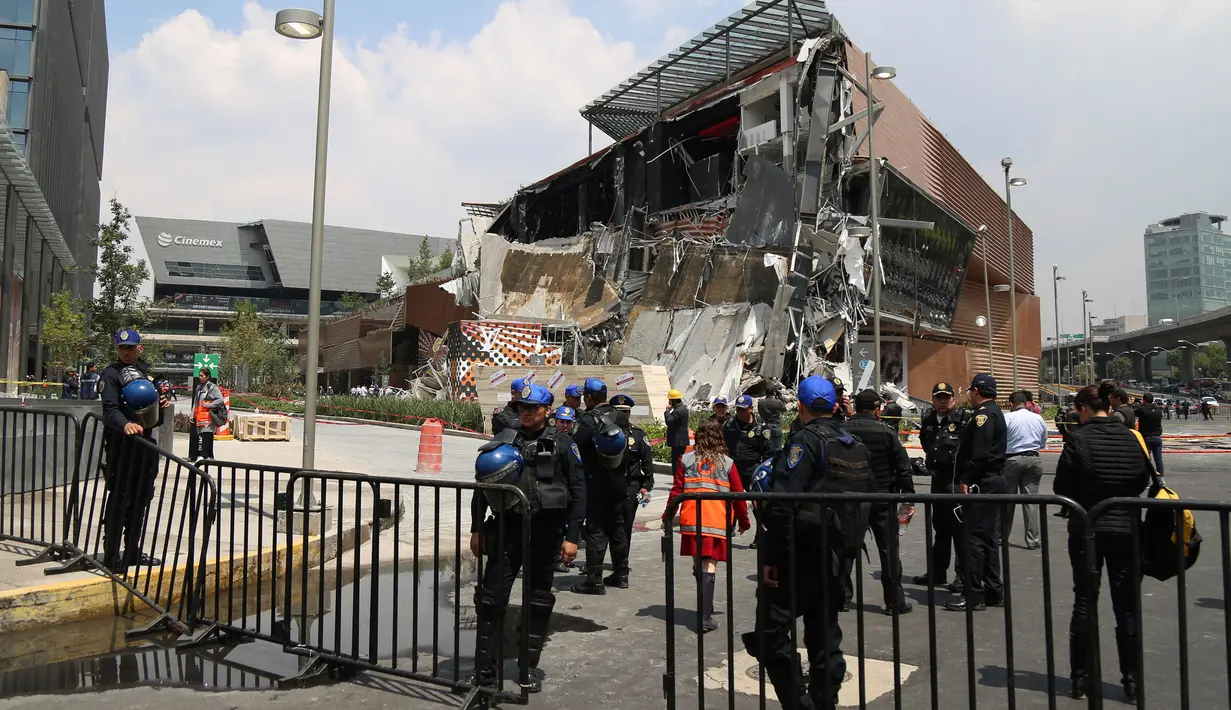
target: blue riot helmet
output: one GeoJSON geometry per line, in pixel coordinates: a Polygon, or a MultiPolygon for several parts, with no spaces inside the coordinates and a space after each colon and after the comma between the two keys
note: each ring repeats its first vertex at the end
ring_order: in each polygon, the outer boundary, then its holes
{"type": "Polygon", "coordinates": [[[773,464],[773,459],[767,459],[757,466],[753,474],[749,489],[754,492],[768,492],[773,464]]]}
{"type": "MultiPolygon", "coordinates": [[[[500,484],[516,486],[520,484],[524,467],[524,460],[519,450],[511,444],[503,443],[493,447],[484,446],[475,461],[476,482],[483,484],[500,484]]],[[[484,492],[490,506],[496,512],[502,512],[515,506],[518,500],[515,495],[505,492],[488,490],[484,492]]]]}
{"type": "Polygon", "coordinates": [[[622,465],[628,445],[628,438],[623,430],[616,426],[602,427],[594,433],[593,439],[599,461],[608,468],[616,468],[622,465]]]}
{"type": "Polygon", "coordinates": [[[159,410],[159,392],[152,382],[144,378],[131,380],[122,386],[120,396],[121,404],[136,415],[138,423],[146,429],[152,429],[157,426],[159,410]]]}

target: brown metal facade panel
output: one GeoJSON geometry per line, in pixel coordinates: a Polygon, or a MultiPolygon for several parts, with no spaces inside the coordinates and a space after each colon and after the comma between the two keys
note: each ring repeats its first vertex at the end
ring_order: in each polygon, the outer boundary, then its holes
{"type": "Polygon", "coordinates": [[[402,329],[413,327],[439,336],[444,334],[449,323],[472,319],[474,315],[474,308],[456,305],[454,296],[434,283],[407,286],[406,292],[404,316],[402,329]]]}
{"type": "MultiPolygon", "coordinates": [[[[962,156],[952,144],[893,82],[873,80],[876,99],[886,105],[876,125],[875,149],[878,158],[883,158],[976,229],[983,224],[987,225],[989,269],[1005,283],[1008,279],[1009,267],[1006,207],[1002,198],[962,156]]],[[[1033,250],[1033,234],[1027,225],[1015,214],[1014,235],[1015,282],[1019,291],[1034,293],[1033,250]]],[[[848,44],[848,71],[861,80],[866,72],[865,54],[852,44],[848,44]]],[[[862,92],[854,91],[853,110],[857,112],[867,107],[862,92]]],[[[866,129],[867,121],[859,121],[856,128],[857,132],[866,129]]],[[[859,154],[867,157],[866,141],[859,154]]],[[[976,247],[976,254],[981,253],[983,246],[980,242],[976,247]]]]}
{"type": "Polygon", "coordinates": [[[352,341],[360,337],[363,319],[361,315],[352,315],[321,323],[320,330],[320,343],[323,348],[352,341]]]}

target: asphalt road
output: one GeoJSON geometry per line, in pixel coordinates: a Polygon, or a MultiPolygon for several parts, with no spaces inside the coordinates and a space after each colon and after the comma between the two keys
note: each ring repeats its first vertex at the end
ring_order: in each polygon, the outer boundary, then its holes
{"type": "MultiPolygon", "coordinates": [[[[916,611],[902,618],[898,632],[901,707],[972,707],[972,695],[979,708],[1087,707],[1068,698],[1067,628],[1071,605],[1072,572],[1065,549],[1064,521],[1045,514],[1050,559],[1024,548],[1020,511],[1010,542],[1011,610],[994,609],[974,615],[973,646],[967,643],[966,615],[928,609],[927,588],[907,585],[916,611]],[[1048,648],[1052,654],[1054,698],[1049,693],[1048,648]],[[938,706],[931,703],[934,673],[938,706]]],[[[583,597],[565,591],[575,576],[558,578],[560,622],[550,638],[542,666],[549,676],[545,692],[531,700],[532,708],[639,708],[665,707],[663,674],[667,666],[665,572],[659,533],[649,532],[634,535],[632,589],[610,591],[606,597],[583,597]]],[[[1147,708],[1182,708],[1181,683],[1187,680],[1188,708],[1228,708],[1227,623],[1223,582],[1223,533],[1218,514],[1198,513],[1198,525],[1206,540],[1200,560],[1188,575],[1182,608],[1175,584],[1145,580],[1142,599],[1147,708]],[[1180,674],[1181,658],[1187,663],[1187,674],[1180,674]]],[[[674,558],[676,607],[675,692],[680,707],[699,707],[698,677],[705,678],[704,707],[759,708],[755,665],[741,652],[738,633],[753,629],[755,553],[738,543],[730,575],[733,596],[728,604],[726,567],[720,567],[718,602],[720,630],[704,636],[701,663],[695,633],[695,588],[686,559],[674,558]],[[735,691],[728,698],[728,632],[733,630],[735,691]]],[[[88,698],[93,710],[187,707],[208,709],[328,707],[430,709],[457,706],[458,698],[429,687],[371,674],[354,681],[307,689],[219,692],[144,687],[100,692],[88,698]]],[[[864,658],[864,706],[875,709],[895,707],[893,627],[882,611],[876,561],[862,564],[863,610],[843,614],[844,649],[853,678],[859,676],[858,657],[864,658]]],[[[1166,454],[1168,483],[1187,499],[1227,500],[1231,454],[1166,454]]],[[[1105,593],[1100,601],[1106,707],[1122,707],[1114,651],[1114,622],[1105,593]]],[[[74,695],[34,695],[0,700],[0,709],[78,707],[82,700],[74,695]]],[[[902,539],[905,575],[922,572],[924,559],[922,527],[915,524],[902,539]]],[[[860,685],[852,679],[843,689],[843,707],[860,707],[860,685]]],[[[1044,456],[1045,472],[1053,469],[1056,455],[1044,456]]],[[[1051,491],[1051,475],[1046,475],[1042,490],[1051,491]]],[[[31,684],[34,693],[48,685],[31,684]]],[[[949,596],[938,590],[937,602],[949,596]]]]}

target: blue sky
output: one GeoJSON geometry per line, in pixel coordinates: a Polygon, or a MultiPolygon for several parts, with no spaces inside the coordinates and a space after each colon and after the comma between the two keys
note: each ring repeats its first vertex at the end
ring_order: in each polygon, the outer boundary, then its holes
{"type": "MultiPolygon", "coordinates": [[[[1031,184],[1014,194],[1014,207],[1035,232],[1036,289],[1043,295],[1043,333],[1052,332],[1051,263],[1071,277],[1060,286],[1062,329],[1078,330],[1081,288],[1091,290],[1099,317],[1145,311],[1141,234],[1147,224],[1184,211],[1231,211],[1231,139],[1223,126],[1231,110],[1231,64],[1225,57],[1223,29],[1231,23],[1231,4],[1223,0],[833,0],[828,4],[855,42],[898,70],[896,82],[999,192],[999,161],[1008,154],[1031,184]]],[[[461,200],[497,200],[585,155],[586,127],[576,110],[606,89],[743,4],[737,0],[339,0],[327,218],[331,223],[445,236],[456,232],[461,200]]],[[[107,5],[112,64],[104,196],[118,195],[136,214],[242,221],[262,218],[309,219],[317,44],[286,41],[271,31],[274,0],[114,0],[107,5]]]]}

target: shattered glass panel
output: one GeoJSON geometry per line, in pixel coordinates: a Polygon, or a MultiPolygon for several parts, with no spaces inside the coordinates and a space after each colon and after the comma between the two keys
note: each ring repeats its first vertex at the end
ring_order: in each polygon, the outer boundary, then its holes
{"type": "Polygon", "coordinates": [[[948,329],[952,321],[976,237],[973,232],[907,183],[888,171],[881,173],[884,185],[880,203],[880,213],[883,218],[903,219],[935,222],[932,230],[905,229],[881,226],[881,250],[885,281],[882,290],[882,310],[902,316],[919,324],[948,329]]]}

